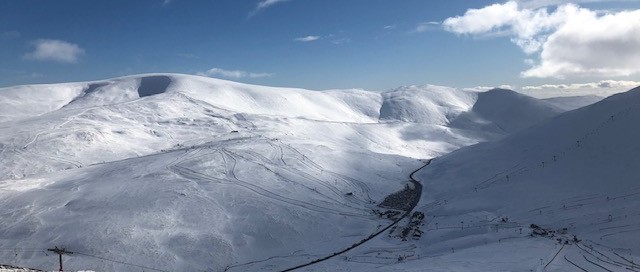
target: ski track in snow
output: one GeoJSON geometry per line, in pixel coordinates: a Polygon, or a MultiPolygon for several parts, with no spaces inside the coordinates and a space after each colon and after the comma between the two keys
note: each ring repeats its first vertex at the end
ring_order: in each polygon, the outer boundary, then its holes
{"type": "MultiPolygon", "coordinates": [[[[285,197],[248,182],[239,179],[236,175],[237,158],[241,157],[234,153],[224,149],[217,151],[225,156],[223,156],[227,165],[227,173],[230,178],[232,178],[232,181],[216,178],[179,165],[179,161],[173,165],[168,167],[174,172],[188,179],[199,180],[205,180],[225,185],[235,185],[246,189],[266,198],[277,200],[291,205],[301,207],[312,211],[330,213],[342,215],[365,217],[369,217],[368,213],[355,213],[321,206],[295,199],[285,197]]],[[[334,199],[331,199],[337,204],[342,204],[342,203],[334,199]]],[[[266,168],[268,168],[265,165],[259,165],[266,168]]]]}

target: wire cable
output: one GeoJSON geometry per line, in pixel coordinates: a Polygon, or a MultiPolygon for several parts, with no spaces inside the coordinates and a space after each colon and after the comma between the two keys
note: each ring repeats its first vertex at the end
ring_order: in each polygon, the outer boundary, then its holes
{"type": "MultiPolygon", "coordinates": [[[[68,251],[68,253],[78,255],[94,258],[110,262],[136,267],[149,270],[164,272],[169,272],[168,270],[164,270],[146,266],[137,264],[130,263],[122,261],[115,260],[103,257],[85,253],[73,251],[68,251]]],[[[27,248],[0,248],[0,252],[7,253],[22,253],[43,252],[47,256],[47,249],[27,248]]]]}
{"type": "Polygon", "coordinates": [[[122,261],[119,261],[102,257],[98,256],[74,251],[73,254],[81,255],[94,258],[99,259],[106,261],[122,264],[145,269],[156,271],[166,272],[170,272],[168,270],[164,270],[145,266],[126,262],[122,261]]]}

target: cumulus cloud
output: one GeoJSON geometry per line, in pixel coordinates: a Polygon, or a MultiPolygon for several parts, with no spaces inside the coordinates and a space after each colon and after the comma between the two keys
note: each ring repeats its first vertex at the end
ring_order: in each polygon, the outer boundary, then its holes
{"type": "Polygon", "coordinates": [[[318,40],[322,37],[318,36],[314,36],[310,35],[310,36],[301,37],[293,39],[295,40],[293,41],[302,42],[310,42],[318,40]]]}
{"type": "Polygon", "coordinates": [[[542,7],[554,6],[558,6],[563,4],[567,4],[571,3],[576,4],[586,3],[607,2],[611,2],[636,1],[634,0],[516,0],[521,7],[529,9],[534,9],[542,7]]]}
{"type": "Polygon", "coordinates": [[[544,40],[545,35],[563,23],[564,15],[564,9],[568,7],[571,8],[576,6],[571,5],[563,6],[550,15],[546,9],[542,9],[532,10],[519,8],[518,3],[513,0],[503,4],[495,4],[479,9],[470,9],[462,16],[447,18],[443,23],[445,30],[459,34],[512,36],[512,41],[522,48],[528,54],[534,53],[540,49],[544,40]]]}
{"type": "Polygon", "coordinates": [[[574,4],[561,4],[550,12],[546,7],[535,7],[562,3],[566,1],[549,0],[540,2],[532,1],[511,1],[499,4],[495,4],[479,9],[470,9],[463,15],[446,19],[442,24],[445,30],[459,34],[476,35],[490,35],[507,36],[527,54],[539,56],[537,60],[532,62],[531,68],[521,73],[522,77],[554,78],[577,77],[603,77],[626,76],[640,73],[640,49],[640,14],[640,10],[612,12],[600,12],[580,7],[574,4]]]}
{"type": "Polygon", "coordinates": [[[271,77],[274,75],[271,73],[257,73],[249,72],[238,70],[227,70],[219,68],[213,68],[203,72],[198,73],[198,75],[205,76],[210,76],[214,77],[217,76],[228,78],[240,79],[241,78],[258,78],[271,77]]]}
{"type": "Polygon", "coordinates": [[[59,40],[41,39],[31,43],[35,50],[27,54],[23,57],[30,60],[45,61],[52,61],[70,63],[76,63],[79,57],[85,53],[85,50],[75,44],[59,40]]]}
{"type": "Polygon", "coordinates": [[[573,11],[571,19],[547,38],[540,56],[540,63],[521,74],[525,77],[552,77],[563,78],[567,76],[627,76],[640,73],[640,34],[640,10],[632,11],[626,11],[598,16],[595,12],[583,9],[573,11]]]}
{"type": "Polygon", "coordinates": [[[250,12],[249,17],[251,17],[255,15],[263,10],[276,4],[286,2],[290,0],[263,0],[259,2],[258,3],[254,9],[250,12]]]}

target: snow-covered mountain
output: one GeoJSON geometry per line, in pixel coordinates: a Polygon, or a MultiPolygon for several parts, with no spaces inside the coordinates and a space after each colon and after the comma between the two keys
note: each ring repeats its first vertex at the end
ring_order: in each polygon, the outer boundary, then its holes
{"type": "MultiPolygon", "coordinates": [[[[587,117],[584,108],[556,117],[565,110],[550,103],[505,90],[482,91],[432,86],[413,86],[382,93],[354,90],[311,91],[299,89],[256,86],[203,77],[171,74],[150,74],[90,82],[0,88],[0,217],[0,248],[38,249],[59,246],[81,253],[68,257],[67,266],[71,269],[122,270],[141,269],[112,260],[172,271],[197,270],[280,270],[321,257],[347,247],[392,222],[371,212],[389,195],[410,185],[408,175],[424,163],[416,159],[429,159],[478,142],[501,140],[495,143],[470,147],[482,149],[482,154],[464,150],[438,159],[418,175],[425,188],[419,208],[426,213],[430,225],[432,215],[446,215],[443,223],[469,214],[508,215],[516,220],[522,211],[496,209],[517,200],[516,195],[503,201],[481,202],[494,208],[455,206],[451,215],[434,204],[449,197],[463,199],[473,181],[452,181],[448,179],[498,172],[502,162],[529,164],[556,144],[544,145],[543,138],[558,121],[575,115],[555,137],[568,139],[593,124],[604,110],[587,117]],[[520,148],[516,139],[532,144],[523,155],[506,159],[497,157],[520,148]],[[473,155],[478,160],[470,164],[465,158],[473,155]],[[481,158],[483,153],[497,158],[481,158]]],[[[441,232],[428,232],[422,241],[403,242],[393,238],[376,238],[357,250],[371,250],[364,258],[383,260],[383,264],[395,263],[397,252],[411,251],[440,255],[443,247],[460,236],[475,242],[475,236],[454,234],[433,240],[441,232]],[[372,250],[371,244],[386,248],[372,250]]],[[[13,254],[13,264],[51,269],[56,259],[35,250],[13,254]]],[[[353,269],[359,269],[355,262],[333,259],[322,264],[353,269]]],[[[611,98],[587,108],[613,102],[611,98]]],[[[478,196],[493,189],[479,188],[478,196]]],[[[524,208],[539,203],[525,201],[524,208]]],[[[475,244],[462,242],[463,249],[475,244]]]]}
{"type": "Polygon", "coordinates": [[[181,145],[191,145],[210,140],[214,136],[228,134],[233,131],[263,136],[270,133],[279,137],[286,135],[295,140],[312,139],[334,147],[346,146],[377,153],[401,155],[416,158],[431,158],[469,144],[498,138],[561,112],[556,106],[508,91],[493,91],[485,93],[437,86],[407,87],[381,94],[359,90],[343,90],[317,92],[297,89],[256,86],[203,77],[167,74],[134,76],[103,81],[81,83],[23,86],[0,89],[0,142],[3,152],[1,156],[0,178],[20,178],[43,173],[152,154],[181,145]],[[509,108],[527,108],[527,114],[519,116],[499,115],[509,108]]]}
{"type": "MultiPolygon", "coordinates": [[[[483,143],[460,149],[437,159],[416,175],[423,185],[423,194],[417,210],[427,215],[424,235],[410,246],[393,240],[381,241],[371,246],[382,248],[392,248],[394,244],[398,250],[387,252],[365,251],[353,252],[351,258],[368,264],[343,263],[349,269],[384,268],[406,271],[424,271],[426,266],[431,271],[634,271],[639,269],[640,235],[640,161],[638,154],[640,150],[640,128],[637,123],[640,118],[640,86],[626,93],[615,95],[595,104],[566,113],[494,142],[483,143]],[[379,260],[395,256],[409,256],[402,262],[384,262],[379,260]]],[[[325,267],[338,264],[325,262],[325,267]]]]}
{"type": "MultiPolygon", "coordinates": [[[[422,210],[437,217],[441,224],[475,220],[474,224],[481,224],[476,216],[483,214],[489,218],[508,217],[510,224],[517,223],[526,226],[533,224],[555,230],[567,228],[568,237],[575,235],[582,241],[565,246],[560,254],[587,270],[601,269],[598,264],[614,271],[638,268],[637,264],[628,262],[624,258],[637,260],[640,242],[640,194],[639,145],[640,131],[636,121],[640,118],[640,87],[626,93],[615,95],[595,104],[567,113],[496,142],[481,144],[457,151],[436,160],[431,167],[420,173],[420,178],[425,180],[425,191],[430,192],[421,200],[422,210]]],[[[455,244],[464,247],[486,240],[487,236],[481,233],[492,231],[490,226],[472,230],[474,235],[466,236],[466,241],[453,242],[450,238],[435,238],[449,247],[455,244]]],[[[546,267],[546,271],[579,270],[575,266],[560,257],[546,267]]],[[[502,239],[513,237],[512,244],[519,239],[533,240],[527,236],[513,235],[516,227],[505,224],[507,234],[502,234],[502,239]]],[[[523,268],[534,268],[537,264],[537,258],[533,258],[527,263],[522,263],[523,268]]],[[[543,253],[539,258],[550,261],[543,253]]],[[[435,232],[430,237],[443,237],[435,232]]],[[[553,238],[548,240],[550,245],[556,242],[553,238]]]]}

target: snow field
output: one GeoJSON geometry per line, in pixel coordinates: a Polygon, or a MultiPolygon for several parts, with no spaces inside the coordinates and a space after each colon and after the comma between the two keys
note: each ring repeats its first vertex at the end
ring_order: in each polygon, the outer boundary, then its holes
{"type": "MultiPolygon", "coordinates": [[[[490,178],[482,175],[520,169],[513,165],[532,165],[574,140],[573,126],[562,132],[558,147],[530,140],[544,137],[524,128],[562,113],[561,107],[504,90],[483,92],[434,86],[411,86],[380,94],[359,90],[312,91],[249,85],[208,78],[173,74],[151,74],[92,82],[11,87],[0,90],[0,133],[0,218],[0,248],[47,248],[60,245],[82,254],[65,257],[69,269],[136,271],[140,268],[112,260],[168,271],[204,270],[229,271],[279,270],[308,262],[349,246],[391,223],[370,213],[388,195],[402,189],[409,181],[408,174],[423,165],[418,159],[437,157],[467,145],[502,138],[516,131],[530,143],[524,156],[513,137],[504,138],[500,147],[489,144],[472,147],[483,151],[448,160],[464,150],[438,159],[420,174],[425,189],[419,209],[428,215],[422,240],[405,242],[384,235],[334,259],[307,268],[311,270],[382,270],[393,269],[422,271],[426,260],[433,269],[457,268],[506,269],[536,266],[541,261],[514,254],[484,261],[472,256],[483,250],[509,253],[498,239],[509,239],[512,248],[530,248],[534,254],[547,254],[554,245],[550,239],[533,239],[517,232],[521,225],[533,220],[552,226],[566,226],[566,220],[576,220],[576,230],[602,235],[605,241],[626,240],[616,232],[633,231],[633,216],[629,227],[615,228],[602,232],[578,219],[582,214],[553,213],[545,210],[540,219],[526,209],[567,204],[558,196],[579,196],[603,186],[574,191],[548,192],[549,197],[524,201],[518,209],[503,208],[523,200],[519,192],[534,189],[511,184],[532,183],[514,174],[512,183],[499,182],[500,173],[476,191],[477,184],[490,178]],[[494,220],[505,214],[513,220],[501,226],[494,220]],[[521,108],[526,114],[507,114],[521,108]],[[496,154],[489,160],[479,155],[496,154]],[[460,220],[468,225],[457,230],[460,220]],[[504,198],[506,190],[516,192],[504,198]],[[439,225],[434,231],[434,215],[439,225]],[[100,256],[108,261],[87,256],[100,256]]],[[[20,251],[12,255],[15,264],[51,269],[57,260],[38,251],[20,251]]],[[[634,198],[617,193],[630,188],[622,186],[603,191],[602,196],[634,198]]],[[[606,211],[624,208],[610,199],[604,211],[590,216],[601,217],[606,211]]],[[[582,159],[602,152],[571,155],[582,159]]],[[[566,122],[572,124],[586,117],[580,116],[566,122]]],[[[545,172],[561,165],[545,165],[545,172]]],[[[585,177],[598,177],[592,172],[585,172],[585,177]]],[[[579,165],[567,162],[563,169],[579,165]]],[[[584,147],[593,142],[584,138],[584,147]]]]}

